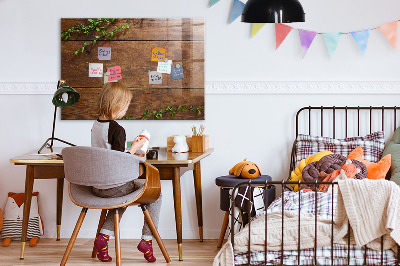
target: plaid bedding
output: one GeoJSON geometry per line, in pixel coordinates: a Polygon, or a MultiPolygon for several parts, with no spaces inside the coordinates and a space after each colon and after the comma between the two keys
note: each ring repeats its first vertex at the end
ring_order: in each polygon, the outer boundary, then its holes
{"type": "MultiPolygon", "coordinates": [[[[350,260],[348,264],[348,252],[347,245],[333,244],[333,261],[332,263],[331,250],[331,246],[317,248],[316,253],[317,251],[316,265],[324,265],[329,266],[334,265],[381,265],[381,252],[373,250],[361,248],[354,245],[350,245],[350,260]],[[366,251],[366,257],[364,262],[364,254],[366,251]]],[[[314,249],[306,249],[300,251],[300,265],[314,265],[314,249]]],[[[295,251],[284,251],[283,258],[283,265],[298,265],[298,259],[297,250],[295,251]]],[[[281,265],[281,255],[280,251],[267,251],[267,260],[266,265],[281,265]]],[[[265,256],[265,252],[250,252],[250,265],[265,265],[264,260],[265,256]]],[[[396,265],[395,253],[391,250],[387,250],[383,252],[383,265],[396,265]]],[[[248,257],[247,253],[243,253],[235,255],[235,265],[248,265],[248,257]]]]}
{"type": "MultiPolygon", "coordinates": [[[[300,209],[301,212],[313,213],[327,219],[332,219],[332,206],[335,215],[336,201],[336,194],[317,192],[317,199],[315,203],[315,192],[295,192],[289,191],[284,193],[283,197],[278,198],[268,207],[267,214],[275,212],[282,211],[282,201],[284,210],[296,210],[300,209]]],[[[317,265],[377,265],[381,265],[381,252],[362,247],[358,247],[354,245],[350,245],[350,260],[348,264],[348,245],[333,244],[333,254],[334,260],[332,264],[331,245],[316,249],[317,261],[317,265]],[[363,257],[366,252],[366,258],[363,257]]],[[[283,256],[283,265],[298,265],[298,257],[300,258],[300,265],[314,265],[314,249],[305,249],[300,251],[300,257],[296,250],[284,251],[283,256]]],[[[266,265],[281,265],[281,251],[267,251],[267,260],[266,265]]],[[[250,252],[250,265],[255,265],[260,264],[265,265],[265,252],[250,252]]],[[[396,259],[394,252],[391,250],[385,250],[383,253],[383,265],[395,265],[396,259]]],[[[248,253],[235,254],[235,265],[248,265],[248,253]]],[[[258,218],[261,215],[265,215],[265,213],[256,216],[253,220],[258,218]]]]}
{"type": "Polygon", "coordinates": [[[384,135],[383,131],[378,131],[362,137],[354,137],[342,139],[335,139],[327,137],[314,136],[299,134],[296,140],[295,153],[295,165],[298,165],[301,160],[307,158],[307,157],[324,150],[328,150],[347,157],[350,152],[358,146],[362,147],[364,153],[363,155],[365,160],[373,162],[376,162],[380,160],[384,147],[384,135]]]}

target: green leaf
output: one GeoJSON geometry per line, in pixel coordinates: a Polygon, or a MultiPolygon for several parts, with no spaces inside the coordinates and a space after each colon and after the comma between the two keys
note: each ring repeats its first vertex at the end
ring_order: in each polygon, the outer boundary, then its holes
{"type": "Polygon", "coordinates": [[[88,21],[92,23],[94,21],[92,19],[88,19],[88,21]]]}
{"type": "Polygon", "coordinates": [[[96,44],[97,40],[94,40],[92,44],[94,46],[96,44]]]}
{"type": "Polygon", "coordinates": [[[78,55],[79,50],[75,50],[74,53],[76,55],[78,55]]]}
{"type": "Polygon", "coordinates": [[[83,53],[85,47],[82,47],[81,49],[81,53],[83,53]]]}

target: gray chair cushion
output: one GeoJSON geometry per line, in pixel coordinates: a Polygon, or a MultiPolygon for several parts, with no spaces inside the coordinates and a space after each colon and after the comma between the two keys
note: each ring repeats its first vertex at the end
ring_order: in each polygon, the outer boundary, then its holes
{"type": "MultiPolygon", "coordinates": [[[[96,196],[92,193],[92,187],[88,186],[79,185],[70,183],[70,195],[73,200],[78,204],[82,206],[87,206],[95,208],[103,208],[107,207],[116,206],[129,202],[136,198],[143,190],[144,186],[141,188],[125,196],[113,198],[103,198],[96,196]]],[[[136,180],[135,183],[138,182],[145,182],[145,180],[136,180]]]]}

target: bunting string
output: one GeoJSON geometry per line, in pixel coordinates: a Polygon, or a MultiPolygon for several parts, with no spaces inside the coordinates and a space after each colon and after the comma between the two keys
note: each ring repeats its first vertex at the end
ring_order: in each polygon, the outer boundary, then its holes
{"type": "MultiPolygon", "coordinates": [[[[319,32],[297,28],[292,27],[288,25],[279,23],[275,23],[276,45],[277,50],[289,33],[293,30],[297,30],[299,33],[300,42],[302,49],[302,57],[304,58],[313,41],[317,35],[322,35],[329,53],[330,57],[333,57],[335,51],[338,46],[341,35],[346,35],[351,34],[362,54],[364,55],[367,49],[370,33],[373,30],[380,30],[395,51],[397,48],[397,39],[398,23],[400,20],[396,20],[376,27],[347,32],[319,32]]],[[[239,0],[232,0],[232,7],[229,19],[229,25],[241,15],[245,5],[246,4],[239,0]]],[[[252,29],[251,38],[253,38],[263,27],[266,23],[252,23],[252,29]]],[[[213,6],[221,0],[210,0],[209,7],[213,6]]]]}

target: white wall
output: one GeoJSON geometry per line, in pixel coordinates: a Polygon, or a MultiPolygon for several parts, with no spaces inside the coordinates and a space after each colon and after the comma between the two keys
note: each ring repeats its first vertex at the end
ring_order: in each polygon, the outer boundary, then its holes
{"type": "MultiPolygon", "coordinates": [[[[278,51],[274,51],[275,41],[273,25],[266,25],[253,39],[249,38],[251,31],[250,25],[236,21],[231,25],[227,24],[231,0],[222,0],[209,10],[207,0],[175,0],[119,1],[112,5],[110,1],[100,1],[0,0],[0,88],[5,84],[56,82],[60,77],[60,18],[109,17],[206,17],[206,84],[216,81],[399,81],[399,53],[392,50],[379,31],[372,31],[367,55],[362,56],[350,34],[343,36],[334,59],[330,59],[321,36],[317,37],[305,59],[301,59],[301,53],[297,31],[291,32],[278,51]]],[[[235,163],[245,158],[256,162],[264,174],[270,174],[276,181],[284,178],[288,170],[290,147],[294,137],[294,114],[300,107],[311,105],[398,105],[399,96],[397,91],[390,95],[366,94],[355,94],[294,94],[264,93],[248,95],[238,94],[206,94],[206,118],[205,122],[181,121],[121,121],[127,132],[127,137],[133,138],[141,129],[146,128],[152,133],[152,146],[165,146],[167,136],[178,133],[189,134],[191,125],[205,123],[215,152],[202,162],[203,205],[205,238],[218,238],[223,215],[219,208],[219,191],[214,182],[215,177],[226,174],[235,163]]],[[[0,207],[4,207],[8,191],[20,192],[24,190],[25,167],[9,164],[9,158],[37,149],[51,133],[52,114],[51,95],[26,94],[16,95],[11,93],[0,95],[0,207]]],[[[375,26],[398,19],[399,2],[386,0],[378,2],[370,0],[337,1],[329,3],[325,1],[302,0],[307,22],[292,26],[321,32],[357,30],[375,26]]],[[[40,192],[40,211],[46,227],[46,237],[55,238],[56,180],[37,180],[33,189],[40,192]]],[[[183,237],[188,238],[197,238],[197,221],[192,176],[187,172],[182,178],[183,237]]],[[[79,145],[90,145],[91,121],[58,121],[56,131],[58,137],[79,145]]],[[[171,181],[162,181],[162,189],[164,197],[159,229],[163,238],[176,238],[175,229],[171,181]]],[[[139,208],[130,208],[121,222],[123,238],[139,238],[142,220],[139,208]]],[[[70,237],[80,209],[71,203],[65,189],[64,194],[62,237],[70,237]]],[[[99,212],[90,210],[78,237],[93,237],[97,224],[99,212]]]]}

